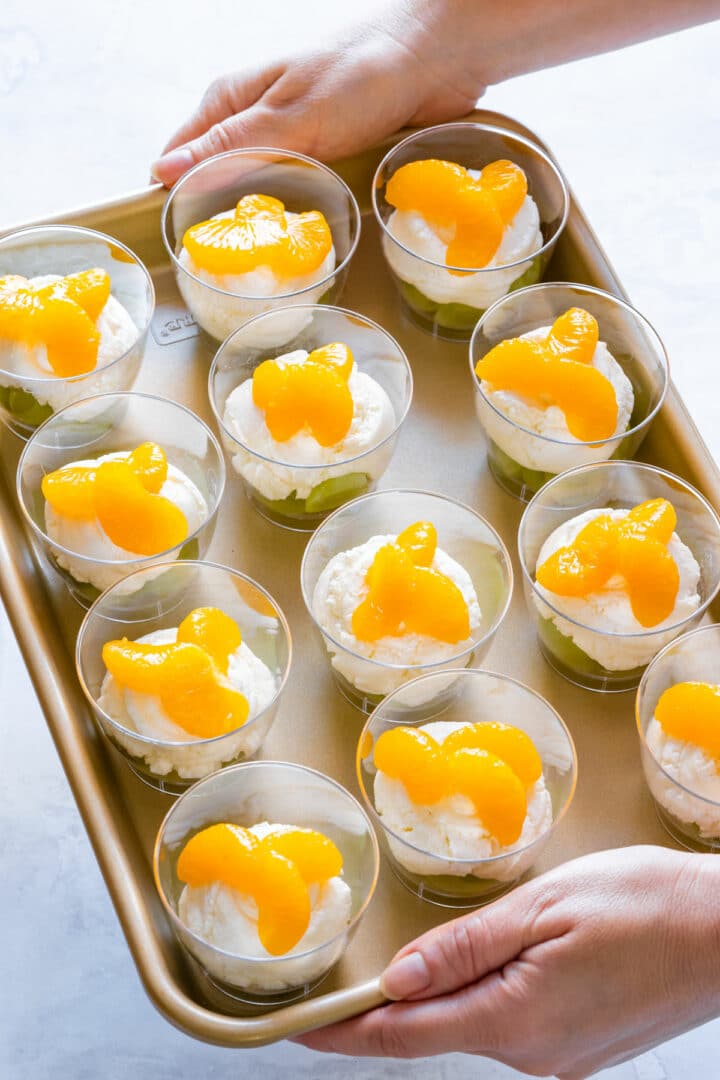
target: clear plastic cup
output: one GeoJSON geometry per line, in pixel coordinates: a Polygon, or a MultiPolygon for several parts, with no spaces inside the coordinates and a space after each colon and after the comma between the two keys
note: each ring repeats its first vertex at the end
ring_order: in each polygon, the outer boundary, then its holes
{"type": "Polygon", "coordinates": [[[646,665],[668,643],[698,623],[720,588],[720,518],[702,495],[683,480],[656,467],[637,462],[613,461],[574,468],[548,482],[526,507],[518,533],[518,546],[528,609],[537,626],[539,644],[544,657],[557,672],[576,685],[600,692],[636,689],[646,665]],[[655,497],[670,500],[677,514],[676,534],[689,549],[700,568],[698,591],[700,603],[689,615],[656,628],[630,633],[615,632],[572,617],[564,612],[560,596],[553,600],[535,581],[538,556],[545,541],[563,523],[593,509],[628,509],[655,497]]]}
{"type": "Polygon", "coordinates": [[[312,531],[332,510],[374,488],[390,463],[402,425],[408,413],[412,397],[412,373],[404,351],[386,331],[366,317],[336,307],[313,306],[294,309],[303,317],[304,328],[289,342],[271,349],[253,344],[261,337],[273,338],[272,327],[287,317],[284,308],[255,317],[236,331],[220,347],[209,374],[209,397],[231,465],[241,476],[247,496],[259,514],[289,529],[312,531]],[[288,458],[272,458],[237,437],[237,430],[226,410],[228,398],[241,384],[252,378],[255,368],[264,361],[300,349],[310,352],[335,341],[350,346],[358,371],[374,379],[387,394],[395,416],[380,440],[363,451],[326,464],[305,465],[294,463],[288,458]]]}
{"type": "Polygon", "coordinates": [[[717,766],[701,748],[665,737],[654,716],[659,699],[666,690],[680,682],[701,682],[720,685],[720,625],[713,624],[700,627],[678,638],[663,649],[648,667],[640,683],[636,700],[636,719],[640,738],[643,769],[661,823],[676,842],[693,851],[720,852],[720,773],[717,766]]]}
{"type": "Polygon", "coordinates": [[[253,757],[260,749],[276,717],[291,662],[291,636],[285,615],[269,593],[247,576],[229,568],[206,562],[185,561],[167,564],[166,571],[159,579],[154,568],[137,571],[129,580],[132,590],[115,585],[102,594],[86,614],[77,638],[76,663],[79,680],[102,732],[126,759],[131,769],[147,784],[168,794],[179,794],[197,780],[221,768],[253,757]],[[200,607],[216,607],[234,619],[241,631],[242,641],[265,665],[274,679],[274,690],[268,700],[247,695],[252,710],[243,727],[213,738],[200,738],[187,734],[181,739],[158,738],[138,731],[124,705],[112,695],[105,696],[107,671],[102,658],[103,646],[109,641],[123,639],[137,641],[147,635],[176,628],[189,613],[200,607]]]}
{"type": "Polygon", "coordinates": [[[303,327],[306,314],[292,311],[292,307],[334,302],[338,298],[359,239],[361,223],[357,202],[347,185],[326,166],[303,155],[273,148],[248,148],[229,151],[203,161],[181,178],[168,195],[161,219],[163,239],[171,259],[180,293],[199,326],[219,342],[253,316],[281,307],[286,309],[285,319],[272,324],[272,337],[258,337],[258,346],[273,347],[292,339],[303,327]],[[183,238],[187,229],[220,213],[232,210],[243,196],[254,194],[271,196],[283,202],[288,212],[321,211],[331,230],[335,255],[334,266],[321,266],[311,282],[297,279],[284,281],[264,272],[249,280],[243,275],[211,275],[191,269],[183,255],[183,238]]]}
{"type": "Polygon", "coordinates": [[[261,761],[236,765],[211,775],[190,788],[172,807],[159,830],[154,852],[154,879],[172,927],[180,941],[214,985],[234,999],[263,1006],[286,1003],[309,995],[344,954],[374,894],[379,870],[379,848],[372,825],[357,800],[332,779],[312,769],[287,762],[261,761]],[[203,828],[220,822],[248,827],[265,822],[318,830],[335,842],[343,857],[342,877],[352,892],[351,919],[343,930],[310,950],[265,958],[231,954],[209,943],[185,926],[177,912],[183,885],[176,873],[177,860],[186,842],[203,828]]]}
{"type": "Polygon", "coordinates": [[[65,276],[97,267],[108,272],[111,282],[111,296],[125,308],[136,328],[136,335],[131,345],[113,359],[98,365],[86,374],[62,377],[31,370],[30,374],[20,373],[12,360],[12,351],[7,341],[0,349],[0,418],[19,438],[26,439],[48,418],[67,405],[95,394],[130,390],[139,372],[155,302],[154,287],[147,269],[132,251],[115,239],[93,230],[72,226],[33,226],[0,238],[0,277],[15,275],[31,278],[53,274],[65,276]]]}
{"type": "Polygon", "coordinates": [[[544,151],[524,137],[493,125],[461,121],[428,128],[411,135],[391,149],[382,161],[374,177],[372,194],[374,211],[381,228],[383,251],[404,306],[414,321],[437,336],[466,341],[483,312],[504,295],[540,280],[565,223],[569,208],[568,189],[559,169],[544,151]],[[528,192],[538,207],[542,237],[537,249],[502,265],[480,267],[454,267],[423,256],[393,235],[391,218],[396,209],[385,199],[386,184],[398,169],[410,162],[427,159],[444,159],[477,171],[495,160],[508,159],[524,170],[528,181],[528,192]]]}
{"type": "MultiPolygon", "coordinates": [[[[359,786],[380,835],[382,851],[396,876],[415,895],[436,905],[456,908],[480,906],[510,890],[533,867],[572,801],[576,783],[577,761],[572,737],[562,719],[547,701],[528,687],[504,675],[473,669],[456,670],[453,698],[438,706],[431,692],[429,704],[416,705],[417,691],[444,683],[446,676],[438,674],[423,675],[390,694],[368,719],[359,741],[356,759],[359,786]],[[435,722],[458,725],[497,721],[508,723],[528,734],[542,759],[542,778],[550,800],[541,786],[528,793],[528,806],[537,817],[513,846],[485,855],[483,851],[494,846],[478,821],[477,856],[459,858],[446,855],[441,849],[454,827],[462,830],[465,851],[470,843],[467,814],[460,814],[447,798],[438,806],[438,846],[420,847],[409,839],[410,822],[405,801],[398,811],[398,822],[389,822],[385,797],[397,798],[391,790],[383,794],[380,813],[376,804],[376,769],[373,756],[376,740],[385,732],[401,726],[420,728],[435,722]]],[[[427,816],[417,817],[427,829],[427,816]]],[[[392,785],[402,790],[401,781],[390,781],[392,785]]]]}
{"type": "MultiPolygon", "coordinates": [[[[49,560],[65,581],[75,599],[83,606],[88,607],[103,590],[119,582],[135,571],[177,559],[195,560],[204,556],[211,541],[225,482],[225,467],[221,448],[208,426],[190,410],[168,399],[134,392],[99,395],[68,406],[49,419],[29,440],[19,461],[17,475],[17,494],[22,511],[49,560]],[[132,450],[146,441],[157,442],[164,450],[169,465],[175,466],[193,483],[206,503],[205,517],[182,543],[151,556],[97,557],[61,543],[47,532],[44,497],[40,488],[44,475],[72,462],[96,459],[111,453],[132,450]]],[[[155,570],[145,580],[165,574],[165,568],[155,570]]]]}
{"type": "Polygon", "coordinates": [[[557,474],[571,468],[611,458],[627,460],[634,457],[665,398],[669,377],[666,351],[656,332],[644,317],[623,300],[589,286],[566,283],[546,283],[509,293],[485,312],[474,330],[470,346],[470,367],[474,384],[477,415],[486,436],[488,464],[496,480],[509,493],[526,501],[557,474]],[[591,313],[599,324],[599,336],[632,384],[634,404],[626,430],[610,438],[588,443],[542,435],[516,422],[502,408],[502,397],[488,391],[487,385],[475,373],[476,364],[500,342],[552,325],[556,318],[572,307],[580,307],[591,313]]]}
{"type": "MultiPolygon", "coordinates": [[[[341,693],[356,708],[368,713],[394,690],[419,675],[477,665],[484,658],[508,609],[512,593],[513,575],[509,555],[500,537],[486,520],[468,506],[442,495],[416,490],[392,490],[374,493],[358,499],[335,512],[318,528],[307,546],[301,568],[301,582],[304,601],[316,627],[330,664],[332,674],[341,693]],[[480,617],[467,642],[458,645],[456,649],[441,649],[443,658],[420,662],[388,662],[360,651],[353,638],[353,646],[346,643],[350,635],[344,631],[345,642],[325,627],[316,610],[315,593],[319,578],[330,560],[337,554],[359,546],[376,536],[395,536],[417,521],[431,521],[437,530],[438,546],[468,573],[479,602],[480,617]]],[[[436,681],[416,685],[422,699],[428,691],[436,703],[452,698],[455,692],[455,670],[436,681]]],[[[377,643],[366,651],[377,652],[377,643]]]]}

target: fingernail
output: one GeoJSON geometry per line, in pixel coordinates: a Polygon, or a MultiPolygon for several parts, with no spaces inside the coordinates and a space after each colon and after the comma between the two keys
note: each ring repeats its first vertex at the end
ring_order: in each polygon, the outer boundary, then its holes
{"type": "Polygon", "coordinates": [[[151,167],[151,173],[153,177],[163,183],[173,182],[185,173],[194,163],[193,155],[190,150],[185,147],[180,147],[158,159],[151,167]]]}
{"type": "Polygon", "coordinates": [[[403,999],[427,989],[431,983],[431,977],[429,969],[423,955],[419,952],[411,952],[400,959],[390,964],[381,977],[380,984],[381,990],[388,998],[398,1000],[403,999]]]}

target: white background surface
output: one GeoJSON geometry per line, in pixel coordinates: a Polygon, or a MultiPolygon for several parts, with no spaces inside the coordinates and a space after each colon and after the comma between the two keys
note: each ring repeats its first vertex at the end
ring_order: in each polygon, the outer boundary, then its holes
{"type": "MultiPolygon", "coordinates": [[[[223,1080],[245,1074],[269,1080],[337,1078],[487,1079],[520,1075],[495,1064],[456,1055],[414,1063],[326,1058],[286,1044],[246,1054],[204,1046],[179,1034],[156,1015],[142,990],[6,620],[0,609],[0,725],[4,753],[0,799],[0,956],[0,1075],[9,1080],[223,1080]]],[[[653,322],[667,344],[676,381],[716,458],[720,456],[718,305],[720,294],[720,23],[603,57],[520,79],[487,92],[484,104],[518,117],[550,142],[634,302],[653,322]]],[[[271,6],[240,0],[105,3],[86,0],[4,0],[0,9],[0,220],[3,225],[99,199],[144,185],[150,163],[214,74],[316,43],[341,23],[344,5],[328,0],[276,0],[271,6]]],[[[713,1080],[718,1074],[719,1021],[602,1075],[615,1080],[713,1080]]]]}

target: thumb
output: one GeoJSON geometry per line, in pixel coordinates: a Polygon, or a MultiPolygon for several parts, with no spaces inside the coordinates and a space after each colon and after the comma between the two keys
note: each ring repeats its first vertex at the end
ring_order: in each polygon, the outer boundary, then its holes
{"type": "Polygon", "coordinates": [[[434,928],[403,948],[394,958],[381,977],[381,991],[392,1000],[430,998],[450,993],[477,981],[507,964],[530,946],[552,935],[548,928],[542,934],[531,916],[537,888],[531,883],[487,907],[434,928]]]}
{"type": "Polygon", "coordinates": [[[152,175],[167,187],[172,185],[194,166],[205,159],[227,151],[245,146],[284,145],[282,129],[287,126],[283,121],[280,113],[268,106],[259,104],[241,113],[227,117],[214,124],[202,134],[171,150],[155,162],[151,168],[152,175]]]}

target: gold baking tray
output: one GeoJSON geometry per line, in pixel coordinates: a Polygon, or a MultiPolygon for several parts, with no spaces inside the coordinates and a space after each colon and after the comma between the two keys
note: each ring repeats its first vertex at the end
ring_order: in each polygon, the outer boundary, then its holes
{"type": "MultiPolygon", "coordinates": [[[[142,784],[98,733],[76,679],[72,649],[82,613],[34,547],[20,517],[14,490],[14,471],[21,444],[3,430],[0,487],[0,589],[29,672],[145,989],[163,1016],[189,1035],[223,1046],[259,1046],[357,1013],[382,1002],[377,976],[398,947],[449,915],[409,895],[384,864],[376,896],[344,959],[310,999],[274,1011],[231,1014],[175,940],[155,892],[150,859],[156,830],[171,801],[142,784]]],[[[371,178],[389,143],[335,166],[356,193],[364,216],[363,233],[342,300],[344,306],[370,315],[399,339],[414,367],[415,401],[383,485],[438,489],[478,508],[497,527],[513,554],[522,506],[498,488],[487,470],[481,432],[475,414],[465,345],[437,341],[405,320],[381,257],[378,230],[369,208],[371,178]]],[[[575,801],[541,860],[538,871],[588,851],[640,842],[667,843],[642,778],[631,694],[598,696],[565,683],[542,661],[525,608],[516,560],[516,589],[510,611],[485,664],[519,678],[548,698],[570,726],[579,752],[579,780],[575,801]]],[[[280,530],[259,517],[246,502],[237,477],[230,478],[210,556],[250,574],[272,592],[288,616],[294,640],[294,663],[277,720],[262,755],[309,764],[329,773],[357,794],[353,751],[364,720],[338,694],[300,598],[299,569],[306,536],[280,530]]],[[[205,388],[212,350],[193,325],[179,297],[160,235],[159,219],[165,193],[156,187],[46,220],[96,228],[122,240],[150,267],[157,293],[157,308],[137,389],[176,397],[212,422],[205,388]]],[[[642,449],[645,459],[682,475],[720,507],[720,475],[676,391],[672,389],[642,449]]],[[[584,282],[624,296],[621,285],[574,197],[569,217],[545,279],[584,282]]],[[[538,141],[524,126],[497,114],[480,111],[472,118],[504,125],[538,141]]]]}

